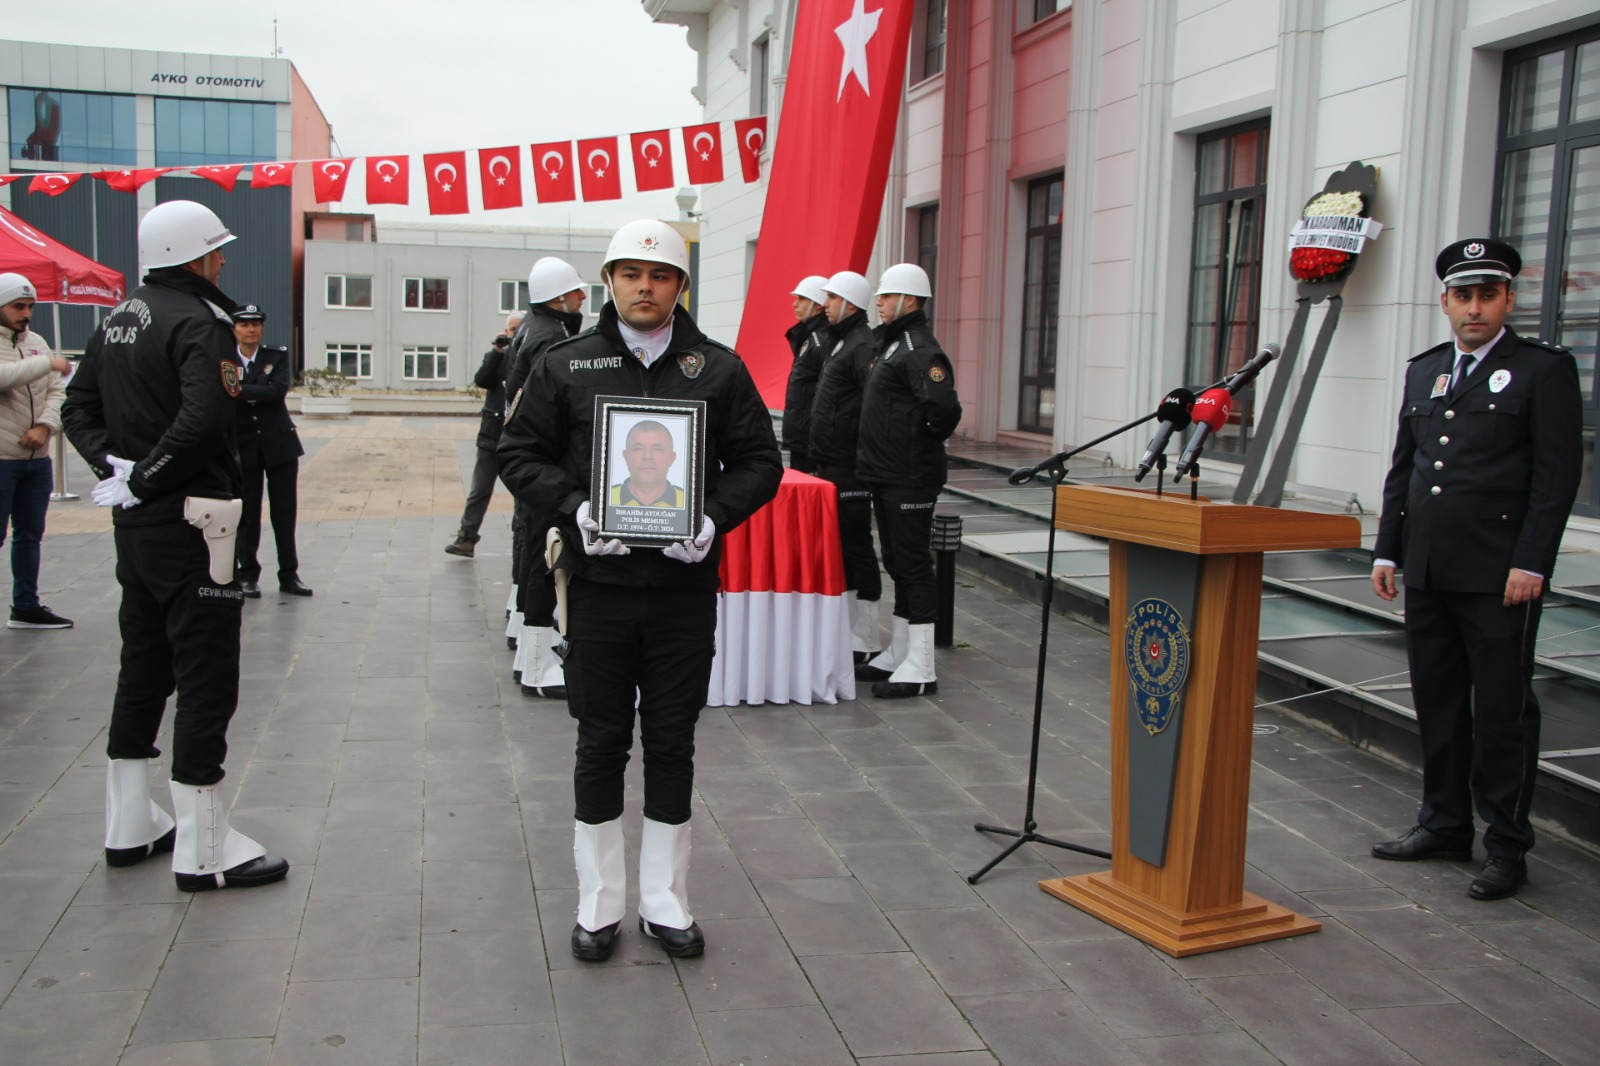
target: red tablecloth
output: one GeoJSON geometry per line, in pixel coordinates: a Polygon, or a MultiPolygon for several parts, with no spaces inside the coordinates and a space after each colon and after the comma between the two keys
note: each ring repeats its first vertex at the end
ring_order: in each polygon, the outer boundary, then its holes
{"type": "Polygon", "coordinates": [[[849,603],[845,593],[842,553],[838,531],[836,490],[832,483],[787,469],[776,498],[724,538],[720,570],[723,592],[719,600],[717,640],[708,704],[715,707],[768,702],[830,703],[855,697],[849,603]]]}

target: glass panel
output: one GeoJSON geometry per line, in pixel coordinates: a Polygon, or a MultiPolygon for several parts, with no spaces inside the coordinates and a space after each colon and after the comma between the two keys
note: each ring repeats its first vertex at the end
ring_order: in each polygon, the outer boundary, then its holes
{"type": "Polygon", "coordinates": [[[1559,118],[1559,98],[1565,59],[1565,51],[1556,51],[1519,62],[1512,70],[1506,136],[1515,136],[1556,126],[1559,118]]]}
{"type": "Polygon", "coordinates": [[[1578,47],[1570,119],[1574,123],[1600,118],[1600,39],[1578,47]]]}
{"type": "Polygon", "coordinates": [[[1569,187],[1570,195],[1559,302],[1559,342],[1572,350],[1578,362],[1586,410],[1594,411],[1595,383],[1595,344],[1600,325],[1600,146],[1593,146],[1573,152],[1569,187]]]}
{"type": "Polygon", "coordinates": [[[133,102],[131,97],[92,93],[58,92],[11,87],[8,96],[10,157],[46,162],[69,161],[128,165],[136,162],[133,102]]]}
{"type": "Polygon", "coordinates": [[[448,290],[449,283],[447,279],[423,279],[423,308],[429,310],[448,310],[449,303],[448,290]]]}
{"type": "Polygon", "coordinates": [[[1198,183],[1197,188],[1200,195],[1219,192],[1223,190],[1227,151],[1226,140],[1216,139],[1199,144],[1197,161],[1198,183]]]}
{"type": "Polygon", "coordinates": [[[1048,196],[1047,208],[1048,224],[1059,227],[1062,221],[1063,193],[1063,183],[1058,180],[1051,183],[1047,190],[1048,196]]]}
{"type": "Polygon", "coordinates": [[[180,150],[176,102],[169,99],[158,99],[154,101],[155,127],[155,139],[157,162],[175,156],[180,150]]]}
{"type": "Polygon", "coordinates": [[[1238,134],[1231,139],[1233,148],[1229,187],[1234,188],[1253,186],[1259,182],[1257,174],[1261,156],[1261,131],[1253,130],[1238,134]]]}
{"type": "Polygon", "coordinates": [[[1525,265],[1516,282],[1516,310],[1510,320],[1513,329],[1536,335],[1544,300],[1544,274],[1547,255],[1552,190],[1555,167],[1555,148],[1551,144],[1504,155],[1500,213],[1500,229],[1505,239],[1517,247],[1525,265]]]}
{"type": "Polygon", "coordinates": [[[343,303],[342,296],[342,277],[335,275],[326,276],[327,291],[326,302],[328,306],[337,307],[343,303]]]}
{"type": "Polygon", "coordinates": [[[421,305],[421,283],[419,279],[404,279],[404,295],[403,306],[408,309],[418,309],[421,305]]]}
{"type": "Polygon", "coordinates": [[[372,280],[370,276],[346,276],[345,281],[345,306],[356,308],[372,308],[372,280]]]}

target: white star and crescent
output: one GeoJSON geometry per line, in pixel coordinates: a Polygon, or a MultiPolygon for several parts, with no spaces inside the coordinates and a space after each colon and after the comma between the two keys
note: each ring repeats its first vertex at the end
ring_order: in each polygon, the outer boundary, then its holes
{"type": "Polygon", "coordinates": [[[375,171],[380,174],[384,183],[391,183],[393,179],[399,172],[399,165],[392,159],[381,159],[375,165],[375,171]],[[393,168],[391,173],[385,173],[384,168],[386,166],[393,168]]]}
{"type": "Polygon", "coordinates": [[[842,93],[849,78],[853,73],[866,95],[871,95],[869,66],[866,51],[867,45],[877,31],[882,9],[867,13],[864,8],[865,0],[855,0],[850,19],[834,28],[844,52],[836,98],[836,102],[842,99],[842,93]]]}
{"type": "Polygon", "coordinates": [[[590,152],[587,158],[588,165],[595,168],[595,176],[602,179],[605,175],[605,167],[609,165],[611,159],[608,150],[597,148],[590,152]],[[595,160],[598,155],[603,162],[596,167],[595,160]]]}
{"type": "Polygon", "coordinates": [[[433,171],[433,179],[440,185],[441,191],[449,193],[452,189],[452,184],[457,176],[457,171],[453,164],[446,162],[440,162],[433,171]],[[443,171],[449,171],[449,179],[445,180],[440,176],[443,171]]]}
{"type": "Polygon", "coordinates": [[[504,186],[511,169],[511,164],[508,158],[503,155],[496,155],[490,160],[488,169],[491,175],[495,176],[497,185],[504,186]],[[506,169],[506,175],[499,174],[495,169],[497,164],[504,164],[506,169]]]}
{"type": "Polygon", "coordinates": [[[546,171],[551,179],[556,179],[563,170],[566,159],[561,153],[554,151],[547,151],[541,159],[540,164],[546,171]]]}
{"type": "Polygon", "coordinates": [[[702,130],[695,135],[692,142],[693,147],[699,151],[700,157],[704,162],[710,160],[710,149],[714,149],[716,145],[715,139],[706,131],[702,130]],[[710,147],[706,149],[699,148],[703,139],[710,147]]]}

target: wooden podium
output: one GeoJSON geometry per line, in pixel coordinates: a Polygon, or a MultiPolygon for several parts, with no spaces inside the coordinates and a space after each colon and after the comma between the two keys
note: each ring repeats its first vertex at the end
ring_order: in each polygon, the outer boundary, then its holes
{"type": "Polygon", "coordinates": [[[1360,524],[1354,517],[1215,503],[1137,490],[1063,485],[1056,492],[1056,527],[1110,540],[1111,703],[1113,816],[1112,868],[1108,871],[1043,881],[1041,889],[1176,957],[1195,954],[1317,931],[1321,924],[1243,890],[1263,552],[1359,546],[1360,524]],[[1129,665],[1133,654],[1157,663],[1186,654],[1187,670],[1172,727],[1161,726],[1162,678],[1171,679],[1142,660],[1129,665]],[[1130,603],[1130,582],[1149,590],[1152,581],[1179,586],[1178,596],[1193,602],[1179,626],[1158,595],[1130,603]],[[1167,749],[1152,777],[1147,750],[1158,742],[1167,749]],[[1149,795],[1169,786],[1171,790],[1153,805],[1149,795]],[[1130,768],[1141,784],[1136,794],[1130,783],[1130,768]]]}

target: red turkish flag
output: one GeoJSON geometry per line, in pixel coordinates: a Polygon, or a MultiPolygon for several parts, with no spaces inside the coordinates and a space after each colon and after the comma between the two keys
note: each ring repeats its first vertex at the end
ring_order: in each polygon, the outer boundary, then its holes
{"type": "Polygon", "coordinates": [[[533,144],[531,148],[534,165],[537,198],[540,203],[547,203],[573,201],[577,196],[573,160],[572,145],[570,141],[533,144]]]}
{"type": "Polygon", "coordinates": [[[244,164],[232,164],[228,165],[210,165],[190,168],[191,173],[207,178],[229,192],[233,191],[244,164]]]}
{"type": "Polygon", "coordinates": [[[315,161],[311,164],[312,170],[314,198],[317,203],[338,202],[342,201],[350,173],[352,159],[327,159],[315,161]]]}
{"type": "Polygon", "coordinates": [[[251,188],[284,187],[292,186],[296,163],[291,162],[252,163],[251,188]]]}
{"type": "Polygon", "coordinates": [[[402,156],[368,157],[366,171],[366,200],[369,205],[386,203],[409,204],[409,156],[402,156]]]}
{"type": "Polygon", "coordinates": [[[616,136],[577,141],[577,150],[584,201],[621,199],[622,194],[618,155],[618,142],[616,136]]]}
{"type": "MultiPolygon", "coordinates": [[[[781,407],[793,356],[783,333],[793,323],[791,294],[796,263],[817,264],[830,271],[865,271],[877,232],[903,92],[906,61],[915,4],[908,0],[811,0],[798,6],[782,112],[767,189],[766,204],[737,346],[769,407],[781,407]],[[850,143],[862,150],[839,152],[840,131],[849,131],[850,143]]],[[[761,126],[739,129],[741,161],[761,126]]]]}
{"type": "Polygon", "coordinates": [[[671,139],[667,130],[631,134],[635,178],[637,189],[641,192],[670,188],[674,187],[671,139]]]}
{"type": "Polygon", "coordinates": [[[469,207],[466,177],[466,160],[464,151],[450,152],[424,155],[424,161],[430,214],[435,215],[468,213],[469,207]]]}
{"type": "Polygon", "coordinates": [[[0,176],[0,188],[8,185],[24,176],[21,174],[6,174],[0,176]]]}
{"type": "Polygon", "coordinates": [[[94,172],[91,176],[96,179],[104,181],[109,188],[124,192],[135,192],[144,185],[173,169],[169,167],[158,168],[94,172]]]}
{"type": "Polygon", "coordinates": [[[516,147],[479,149],[480,177],[483,205],[486,210],[523,207],[523,200],[520,170],[520,149],[516,147]]]}
{"type": "Polygon", "coordinates": [[[44,192],[52,197],[60,195],[73,185],[82,177],[82,173],[55,173],[35,175],[29,183],[29,193],[44,192]]]}
{"type": "Polygon", "coordinates": [[[689,181],[690,185],[699,185],[722,182],[724,175],[719,123],[714,122],[683,128],[681,132],[689,181]]]}
{"type": "Polygon", "coordinates": [[[756,183],[760,177],[760,154],[767,144],[767,120],[765,115],[753,118],[741,120],[735,122],[736,140],[743,177],[746,183],[756,183]]]}

